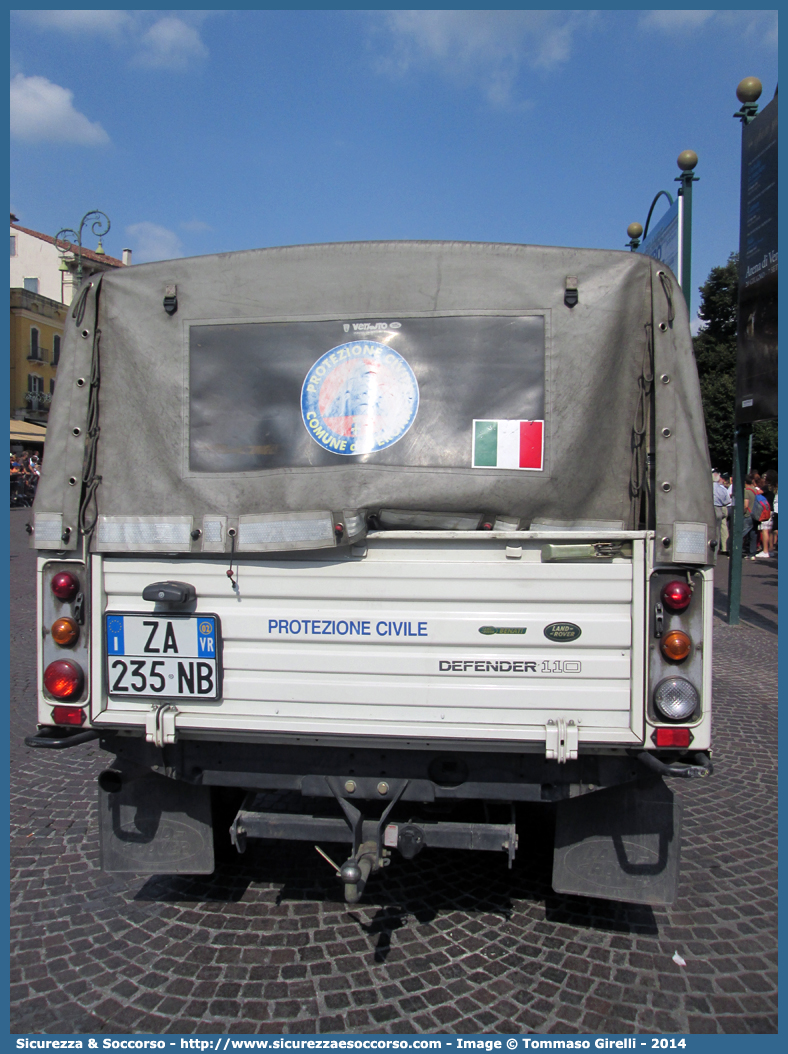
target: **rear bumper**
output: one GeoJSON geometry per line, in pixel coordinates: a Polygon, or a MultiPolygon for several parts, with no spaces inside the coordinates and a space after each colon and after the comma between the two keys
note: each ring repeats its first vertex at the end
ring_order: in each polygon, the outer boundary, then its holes
{"type": "Polygon", "coordinates": [[[646,751],[582,753],[577,759],[560,764],[539,753],[489,752],[436,749],[387,749],[248,743],[183,739],[159,749],[141,738],[103,734],[101,747],[118,755],[115,767],[129,766],[158,773],[195,786],[224,787],[247,791],[287,791],[311,798],[334,798],[330,782],[353,788],[346,792],[349,800],[389,802],[398,783],[408,781],[402,800],[414,802],[454,801],[555,802],[626,784],[649,775],[648,766],[656,775],[684,775],[687,768],[704,775],[711,769],[708,760],[698,764],[696,753],[682,758],[674,752],[665,754],[663,760],[646,751]]]}
{"type": "Polygon", "coordinates": [[[244,852],[249,838],[351,845],[351,858],[336,867],[350,903],[357,900],[370,873],[385,867],[394,849],[408,859],[424,848],[482,850],[506,853],[510,867],[518,847],[517,806],[540,802],[554,808],[556,822],[553,885],[557,892],[642,903],[669,904],[675,897],[678,878],[682,806],[663,781],[662,775],[709,774],[712,765],[704,755],[655,757],[649,753],[583,755],[562,765],[541,755],[358,749],[184,741],[158,748],[137,737],[104,736],[101,746],[117,755],[110,769],[99,778],[99,804],[103,867],[109,871],[206,873],[213,868],[214,839],[229,836],[237,851],[244,852]],[[230,815],[216,811],[234,801],[230,815]]]}
{"type": "Polygon", "coordinates": [[[34,734],[25,737],[24,744],[32,748],[56,749],[60,750],[82,744],[99,738],[101,734],[100,730],[92,729],[81,730],[57,726],[59,727],[42,727],[34,734]]]}

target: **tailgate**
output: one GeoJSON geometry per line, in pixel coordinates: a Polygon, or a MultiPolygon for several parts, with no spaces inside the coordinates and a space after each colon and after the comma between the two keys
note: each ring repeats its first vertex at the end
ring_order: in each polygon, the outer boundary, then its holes
{"type": "Polygon", "coordinates": [[[162,622],[160,633],[165,634],[168,610],[140,599],[144,587],[167,578],[188,582],[197,590],[196,615],[215,615],[221,650],[221,691],[218,700],[193,698],[188,691],[173,699],[177,735],[246,735],[267,740],[297,735],[302,743],[326,737],[361,738],[418,746],[438,740],[485,746],[544,743],[562,721],[578,732],[580,744],[632,744],[643,740],[645,534],[620,534],[631,547],[631,557],[543,563],[543,545],[561,538],[418,532],[371,535],[363,546],[316,557],[242,560],[234,565],[237,592],[227,577],[227,559],[145,559],[94,556],[94,631],[93,684],[105,684],[101,698],[94,698],[93,722],[125,726],[143,726],[150,711],[168,699],[107,692],[106,613],[137,613],[162,622]]]}

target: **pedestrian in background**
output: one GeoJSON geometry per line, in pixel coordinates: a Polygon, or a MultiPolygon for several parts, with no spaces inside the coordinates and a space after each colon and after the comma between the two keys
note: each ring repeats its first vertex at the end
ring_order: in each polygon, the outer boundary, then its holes
{"type": "Polygon", "coordinates": [[[725,551],[727,546],[727,516],[730,499],[727,488],[723,482],[720,473],[714,468],[712,472],[713,486],[713,496],[716,519],[716,537],[718,554],[725,551]]]}
{"type": "Polygon", "coordinates": [[[743,495],[743,526],[742,547],[743,557],[746,558],[749,539],[749,557],[752,561],[756,558],[758,537],[758,526],[753,517],[755,502],[759,489],[756,485],[754,473],[750,472],[745,478],[745,485],[743,495]]]}
{"type": "Polygon", "coordinates": [[[721,552],[726,555],[730,555],[730,533],[732,525],[733,506],[732,485],[730,473],[724,472],[720,474],[720,482],[725,489],[727,500],[725,503],[725,514],[722,521],[721,530],[721,552]]]}
{"type": "Polygon", "coordinates": [[[777,500],[777,472],[770,468],[762,477],[761,487],[763,496],[769,503],[772,515],[766,520],[761,520],[759,525],[763,553],[768,557],[774,553],[776,525],[775,509],[777,500]]]}
{"type": "Polygon", "coordinates": [[[756,482],[759,492],[756,498],[753,518],[757,528],[759,540],[759,550],[756,554],[757,559],[768,559],[770,555],[771,529],[772,525],[771,512],[771,507],[765,492],[766,482],[760,475],[756,474],[756,482]]]}
{"type": "Polygon", "coordinates": [[[765,474],[766,481],[773,495],[771,503],[772,507],[772,519],[773,523],[772,534],[772,552],[775,553],[777,546],[778,524],[778,475],[776,470],[770,469],[765,474]]]}

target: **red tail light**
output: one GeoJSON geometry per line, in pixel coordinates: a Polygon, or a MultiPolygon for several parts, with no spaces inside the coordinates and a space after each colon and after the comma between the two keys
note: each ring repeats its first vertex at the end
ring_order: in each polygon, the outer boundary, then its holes
{"type": "Polygon", "coordinates": [[[80,707],[54,706],[52,712],[52,717],[55,724],[60,725],[80,725],[84,723],[85,719],[85,713],[80,707]]]}
{"type": "Polygon", "coordinates": [[[57,598],[63,601],[68,602],[72,601],[76,596],[80,589],[80,584],[78,578],[72,573],[65,570],[54,575],[51,584],[52,591],[57,598]]]}
{"type": "Polygon", "coordinates": [[[678,728],[672,727],[670,728],[660,728],[656,729],[655,738],[655,743],[657,747],[668,747],[685,748],[689,747],[691,739],[691,733],[689,728],[678,728]]]}
{"type": "Polygon", "coordinates": [[[54,661],[47,666],[43,676],[44,686],[49,694],[55,698],[66,700],[75,698],[81,694],[84,683],[84,675],[82,669],[75,661],[63,659],[54,661]]]}
{"type": "Polygon", "coordinates": [[[682,612],[688,607],[692,598],[692,590],[686,581],[674,580],[666,584],[661,591],[661,599],[665,607],[674,612],[682,612]]]}

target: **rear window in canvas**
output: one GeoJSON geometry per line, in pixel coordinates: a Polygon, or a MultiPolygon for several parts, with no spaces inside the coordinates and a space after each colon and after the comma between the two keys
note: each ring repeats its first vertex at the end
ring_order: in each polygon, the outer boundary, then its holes
{"type": "Polygon", "coordinates": [[[191,472],[233,472],[364,463],[395,467],[470,468],[474,457],[474,435],[480,435],[478,421],[497,425],[500,436],[517,424],[545,419],[545,319],[540,313],[520,316],[457,316],[374,321],[336,321],[195,325],[190,328],[189,392],[189,459],[191,472]]]}

